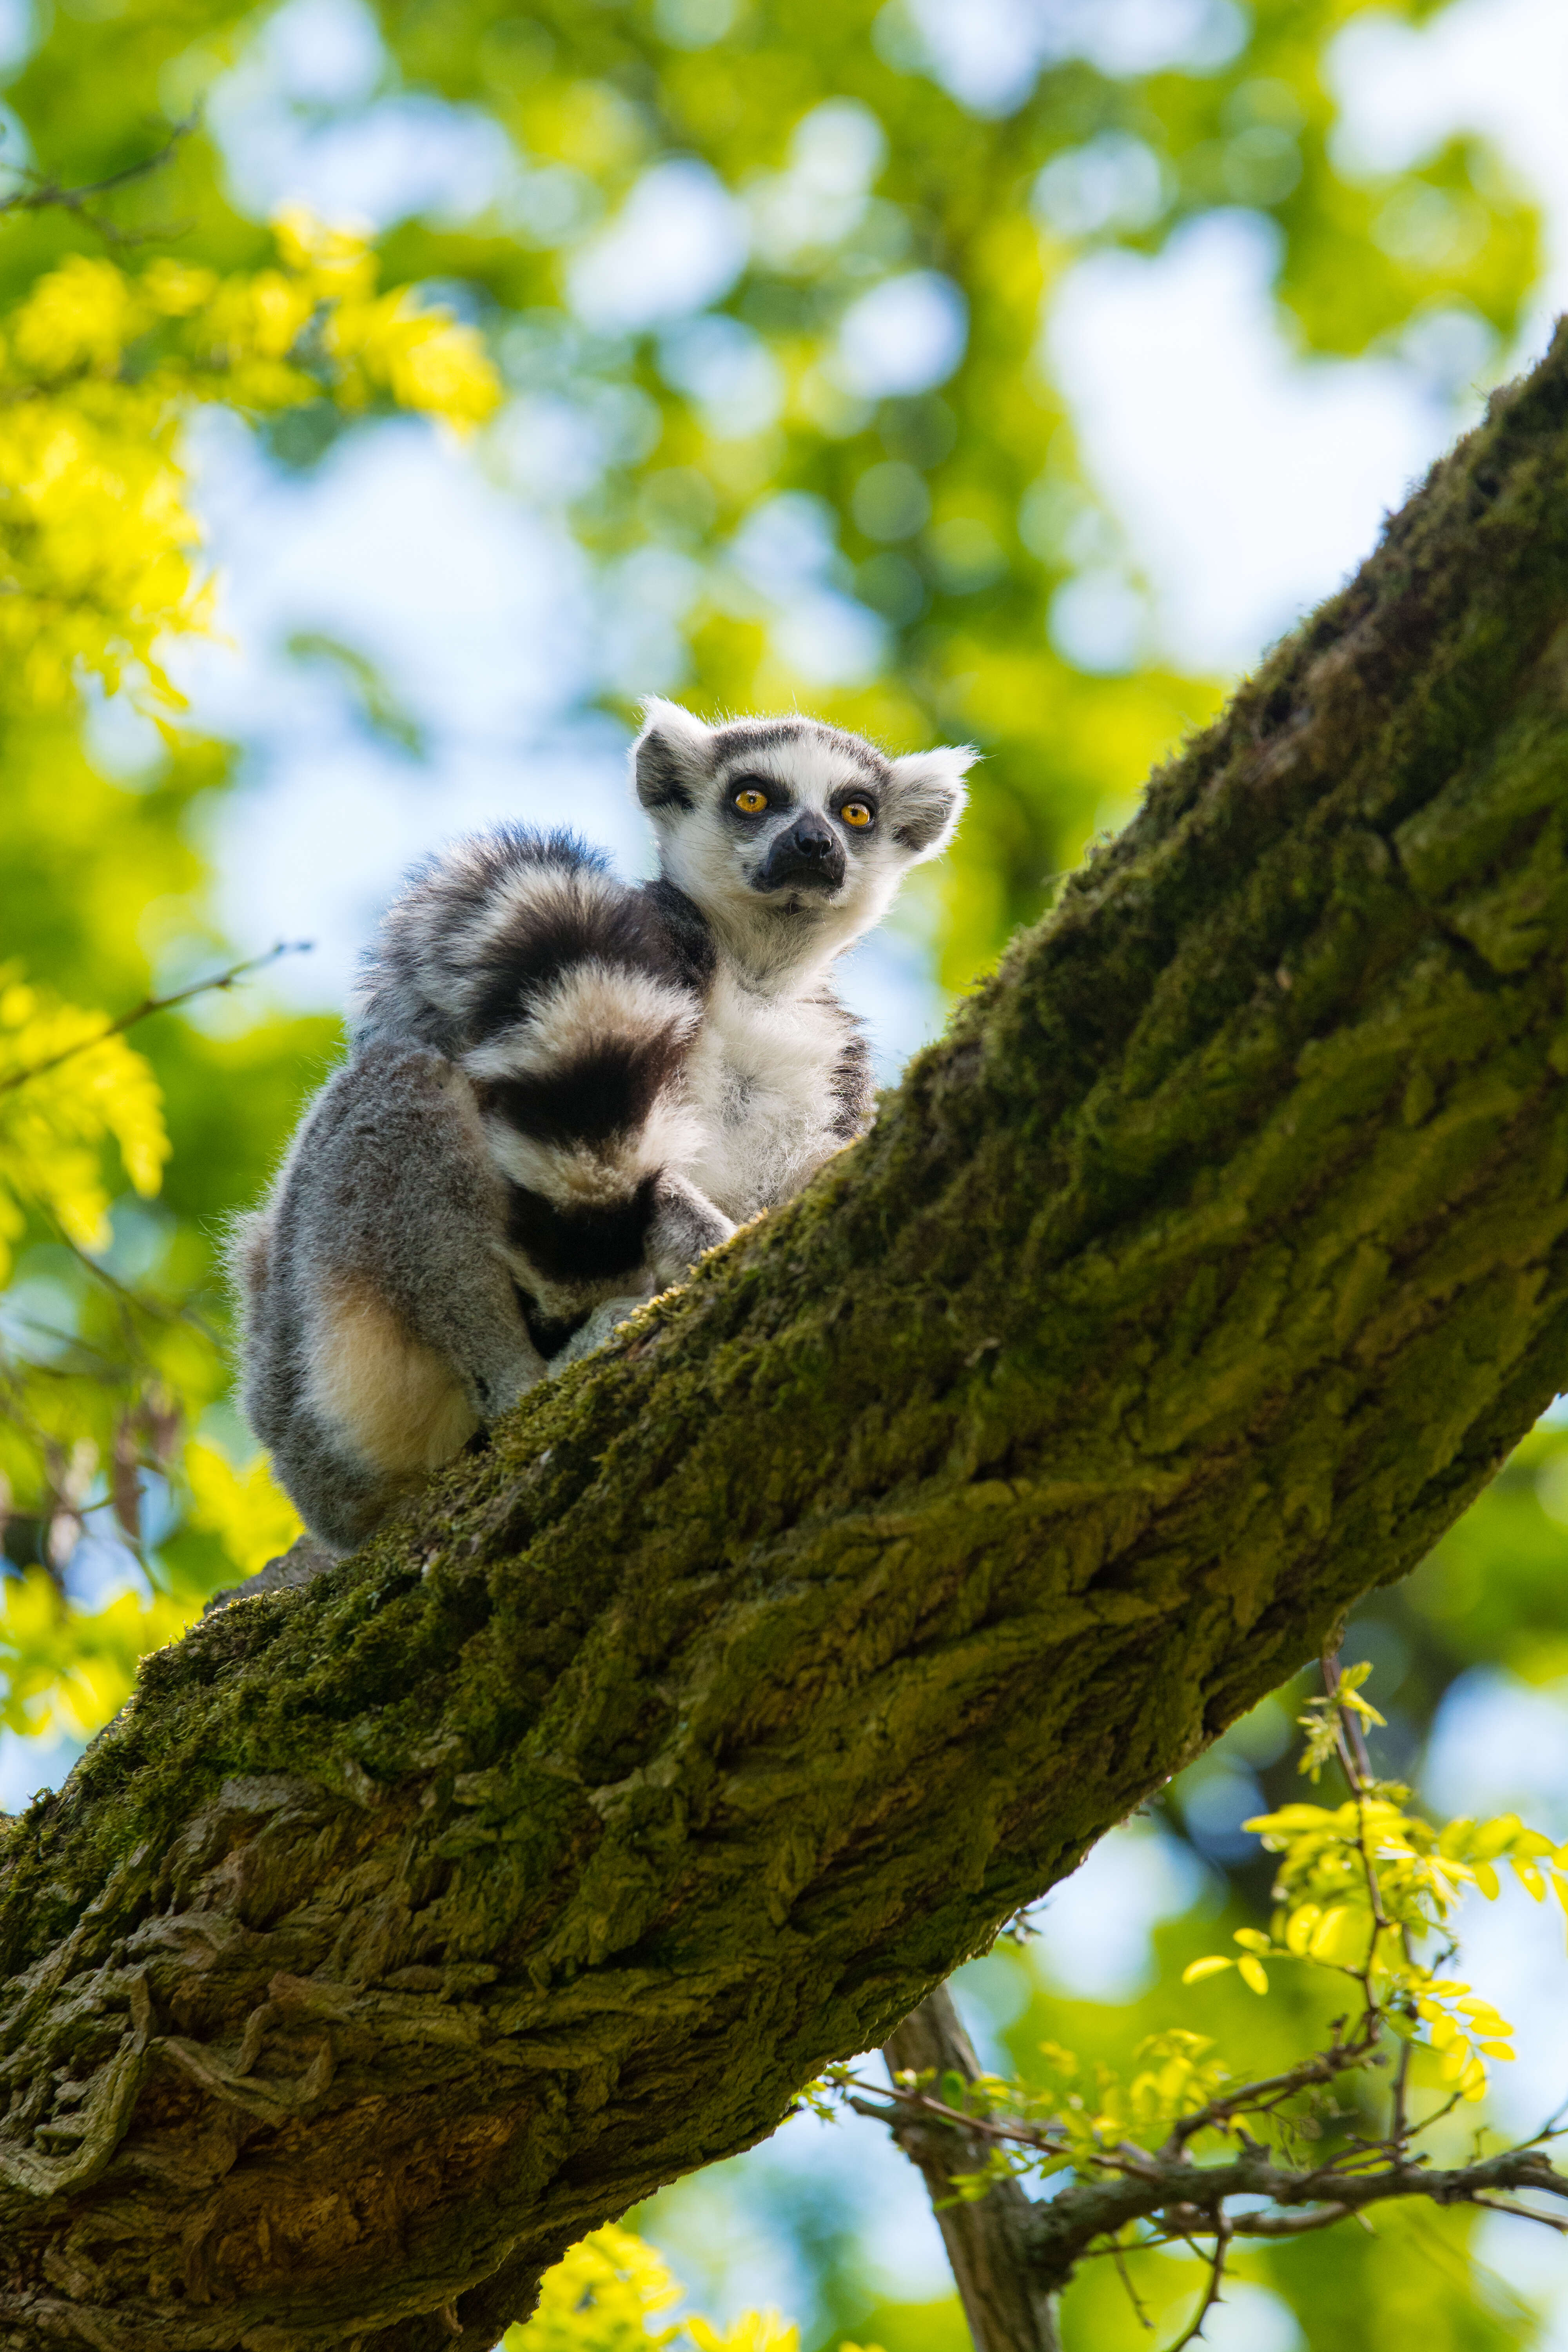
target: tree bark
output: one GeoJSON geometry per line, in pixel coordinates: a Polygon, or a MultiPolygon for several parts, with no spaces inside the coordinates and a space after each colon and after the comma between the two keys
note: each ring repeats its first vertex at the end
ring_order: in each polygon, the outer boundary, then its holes
{"type": "MultiPolygon", "coordinates": [[[[1060,2352],[1052,2291],[1040,2282],[1031,2235],[1035,2204],[1017,2179],[994,2181],[980,2200],[962,2200],[953,2186],[953,2174],[982,2170],[989,2152],[985,2140],[936,2123],[912,2119],[892,2126],[892,2137],[922,2174],[977,2352],[1060,2352]]],[[[942,2096],[942,2076],[952,2073],[972,2083],[980,2073],[977,2058],[946,1987],[933,1991],[891,2034],[882,2051],[890,2077],[935,2071],[934,2095],[942,2096]]]]}
{"type": "Polygon", "coordinates": [[[1432,477],[1355,581],[1268,658],[1221,719],[1154,777],[1142,810],[913,1066],[871,1135],[595,1360],[534,1397],[363,1551],[310,1588],[237,1603],[147,1664],[128,1715],[0,1844],[0,2347],[87,2342],[114,2352],[483,2351],[571,2239],[667,2179],[764,2136],[822,2063],[868,2047],[1227,1723],[1325,1644],[1347,1604],[1418,1561],[1568,1376],[1568,346],[1551,356],[1432,477]]]}

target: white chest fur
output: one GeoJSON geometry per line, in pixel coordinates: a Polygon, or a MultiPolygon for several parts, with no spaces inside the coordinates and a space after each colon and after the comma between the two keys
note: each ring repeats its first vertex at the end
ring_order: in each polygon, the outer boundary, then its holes
{"type": "Polygon", "coordinates": [[[697,1115],[694,1155],[681,1169],[729,1218],[741,1222],[794,1193],[842,1142],[833,1132],[835,1069],[849,1038],[845,1013],[831,999],[755,992],[722,966],[714,980],[704,1022],[687,1065],[688,1098],[697,1115]]]}

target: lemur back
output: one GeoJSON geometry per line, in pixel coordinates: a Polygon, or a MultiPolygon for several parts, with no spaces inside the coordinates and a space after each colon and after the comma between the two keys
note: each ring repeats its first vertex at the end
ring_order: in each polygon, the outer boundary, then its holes
{"type": "Polygon", "coordinates": [[[572,836],[507,827],[456,845],[417,871],[388,913],[368,961],[350,1055],[308,1111],[266,1207],[238,1223],[233,1256],[244,1313],[245,1409],[313,1534],[338,1549],[356,1543],[396,1496],[447,1458],[545,1372],[584,1353],[642,1299],[677,1280],[742,1221],[788,1197],[870,1121],[866,1045],[827,981],[831,961],[879,918],[908,866],[944,846],[957,819],[970,752],[938,751],[891,762],[858,738],[795,718],[709,729],[672,705],[654,702],[633,757],[637,789],[660,835],[660,877],[631,887],[572,836]]]}

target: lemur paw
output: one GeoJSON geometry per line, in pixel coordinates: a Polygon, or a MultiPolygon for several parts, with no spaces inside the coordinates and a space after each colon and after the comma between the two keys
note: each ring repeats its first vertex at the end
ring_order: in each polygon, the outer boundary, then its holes
{"type": "Polygon", "coordinates": [[[656,1192],[656,1208],[648,1236],[648,1259],[660,1287],[685,1281],[703,1254],[733,1235],[737,1226],[689,1180],[668,1170],[661,1174],[656,1192]]]}
{"type": "Polygon", "coordinates": [[[591,1354],[608,1340],[616,1329],[647,1301],[644,1296],[614,1297],[601,1302],[569,1340],[549,1360],[548,1375],[553,1375],[591,1354]]]}

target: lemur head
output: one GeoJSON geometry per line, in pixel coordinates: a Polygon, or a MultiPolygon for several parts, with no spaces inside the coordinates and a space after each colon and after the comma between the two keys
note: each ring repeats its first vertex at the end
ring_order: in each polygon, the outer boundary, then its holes
{"type": "Polygon", "coordinates": [[[657,827],[662,874],[696,902],[734,950],[764,970],[821,961],[840,951],[880,919],[908,868],[942,852],[952,836],[965,799],[964,774],[977,755],[972,748],[943,748],[889,760],[868,741],[813,719],[791,716],[708,726],[671,702],[649,698],[632,760],[637,796],[657,827]]]}

